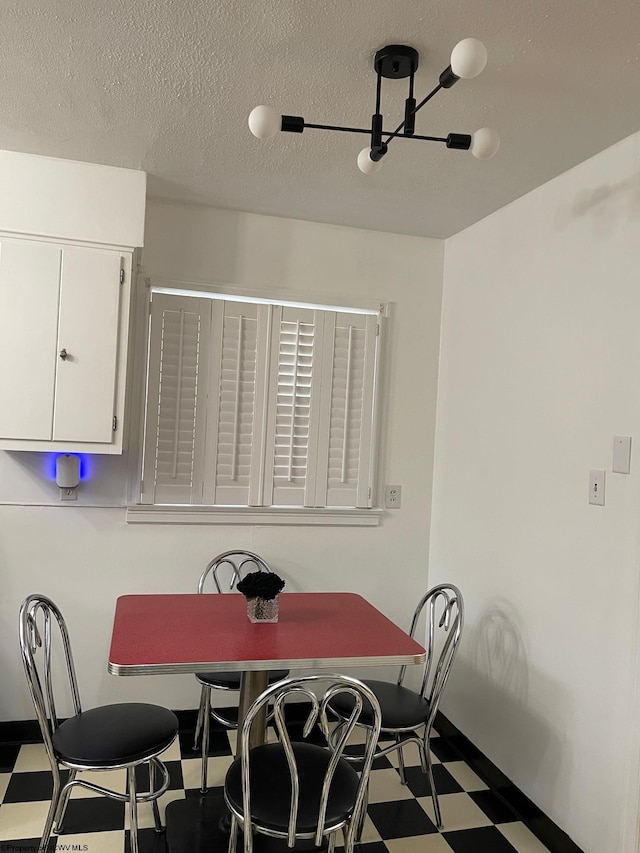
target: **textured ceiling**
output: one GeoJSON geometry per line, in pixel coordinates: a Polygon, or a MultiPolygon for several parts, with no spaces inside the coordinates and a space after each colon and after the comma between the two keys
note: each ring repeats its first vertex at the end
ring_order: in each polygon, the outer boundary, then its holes
{"type": "MultiPolygon", "coordinates": [[[[149,195],[281,216],[435,237],[447,237],[640,128],[640,2],[634,0],[477,0],[473,3],[451,0],[179,0],[2,0],[0,7],[0,148],[138,168],[149,172],[149,195]],[[372,62],[374,51],[388,43],[410,43],[421,53],[415,88],[418,100],[434,87],[455,43],[469,35],[483,40],[490,58],[483,75],[440,93],[418,114],[416,133],[439,136],[493,125],[500,133],[503,145],[491,161],[478,161],[467,152],[449,151],[440,144],[399,139],[392,144],[381,172],[367,178],[356,168],[356,157],[367,138],[307,129],[303,135],[280,134],[262,143],[249,134],[246,117],[261,102],[316,123],[369,126],[376,88],[372,62]]],[[[385,81],[382,103],[386,129],[401,121],[407,81],[385,81]]]]}

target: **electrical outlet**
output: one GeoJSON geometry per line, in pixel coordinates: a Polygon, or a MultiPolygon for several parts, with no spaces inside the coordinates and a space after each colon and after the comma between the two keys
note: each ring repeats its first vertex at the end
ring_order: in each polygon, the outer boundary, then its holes
{"type": "Polygon", "coordinates": [[[401,505],[401,486],[397,485],[387,485],[385,488],[385,508],[390,509],[399,509],[401,505]]]}

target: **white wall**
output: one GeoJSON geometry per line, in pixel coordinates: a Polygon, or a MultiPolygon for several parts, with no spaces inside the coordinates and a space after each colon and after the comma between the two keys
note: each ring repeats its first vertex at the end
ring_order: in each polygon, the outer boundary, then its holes
{"type": "Polygon", "coordinates": [[[638,744],[634,688],[638,634],[638,534],[640,510],[640,134],[600,154],[447,241],[446,250],[430,569],[430,581],[450,580],[460,585],[468,602],[465,635],[443,708],[448,717],[588,853],[630,853],[635,850],[638,744]],[[613,435],[633,435],[634,445],[631,475],[611,473],[613,435]],[[588,505],[588,469],[606,469],[606,506],[588,505]]]}
{"type": "Polygon", "coordinates": [[[190,280],[224,282],[263,290],[278,289],[303,294],[389,301],[393,312],[388,343],[382,481],[402,484],[403,508],[387,514],[379,528],[314,528],[254,526],[126,525],[124,508],[127,458],[93,457],[93,476],[80,486],[79,506],[59,505],[56,486],[47,477],[47,454],[0,453],[0,667],[0,720],[33,718],[18,654],[17,617],[20,601],[34,590],[50,594],[62,607],[72,633],[80,683],[87,707],[107,700],[145,697],[175,708],[196,707],[198,694],[193,677],[115,678],[105,672],[115,597],[132,592],[194,592],[200,572],[213,554],[240,545],[261,553],[289,582],[289,589],[359,591],[399,624],[408,625],[413,604],[426,586],[443,255],[443,242],[195,207],[150,203],[147,213],[143,272],[149,275],[190,280]]]}

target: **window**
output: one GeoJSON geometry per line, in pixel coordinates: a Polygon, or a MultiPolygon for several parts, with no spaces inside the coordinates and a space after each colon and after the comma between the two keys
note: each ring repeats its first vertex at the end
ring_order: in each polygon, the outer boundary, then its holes
{"type": "Polygon", "coordinates": [[[141,504],[229,507],[367,508],[372,506],[374,417],[380,312],[261,300],[152,288],[148,356],[141,504]]]}

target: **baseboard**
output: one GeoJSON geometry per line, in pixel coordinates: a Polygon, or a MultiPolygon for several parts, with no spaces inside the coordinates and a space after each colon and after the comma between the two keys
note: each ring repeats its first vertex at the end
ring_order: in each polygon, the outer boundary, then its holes
{"type": "Polygon", "coordinates": [[[42,742],[42,738],[39,726],[37,720],[25,720],[23,721],[10,721],[0,722],[0,745],[35,743],[42,742]]]}
{"type": "Polygon", "coordinates": [[[550,853],[584,853],[571,838],[547,816],[521,791],[463,734],[442,714],[438,711],[435,722],[435,729],[485,783],[491,787],[519,817],[535,836],[549,849],[550,853]]]}

